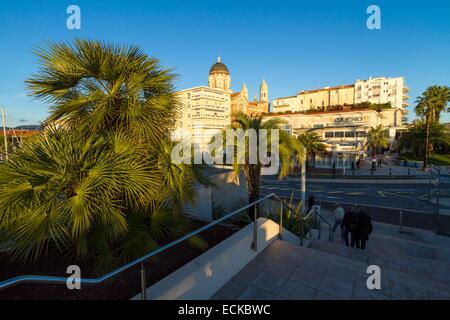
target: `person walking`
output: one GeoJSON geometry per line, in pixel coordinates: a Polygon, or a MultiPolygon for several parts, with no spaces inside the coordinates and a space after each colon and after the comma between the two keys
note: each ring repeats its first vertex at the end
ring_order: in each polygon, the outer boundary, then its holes
{"type": "Polygon", "coordinates": [[[351,224],[355,213],[353,209],[353,208],[348,207],[346,211],[342,220],[342,223],[341,223],[343,231],[343,236],[345,243],[346,246],[350,246],[349,237],[350,234],[351,236],[351,224]]]}
{"type": "Polygon", "coordinates": [[[332,169],[332,174],[333,180],[336,176],[336,162],[333,162],[332,169]]]}
{"type": "Polygon", "coordinates": [[[315,204],[315,199],[314,195],[310,195],[307,201],[308,204],[307,209],[307,211],[305,212],[309,213],[312,208],[315,204]]]}
{"type": "Polygon", "coordinates": [[[351,163],[351,169],[353,176],[355,173],[355,164],[353,160],[351,163]]]}
{"type": "Polygon", "coordinates": [[[340,233],[342,237],[343,235],[343,228],[342,224],[345,213],[345,210],[341,207],[339,203],[337,203],[334,212],[334,225],[332,230],[333,234],[336,232],[338,225],[340,228],[340,233]]]}
{"type": "Polygon", "coordinates": [[[365,250],[367,241],[369,240],[369,236],[373,231],[373,226],[371,221],[371,217],[362,209],[361,209],[358,214],[354,215],[352,219],[351,226],[351,246],[360,249],[365,250]]]}
{"type": "Polygon", "coordinates": [[[381,157],[378,161],[378,168],[381,168],[382,166],[382,161],[381,157]]]}
{"type": "Polygon", "coordinates": [[[366,243],[369,239],[369,235],[372,234],[373,230],[373,226],[371,217],[362,209],[361,209],[359,213],[359,222],[358,227],[360,234],[360,248],[364,251],[366,247],[366,243]]]}

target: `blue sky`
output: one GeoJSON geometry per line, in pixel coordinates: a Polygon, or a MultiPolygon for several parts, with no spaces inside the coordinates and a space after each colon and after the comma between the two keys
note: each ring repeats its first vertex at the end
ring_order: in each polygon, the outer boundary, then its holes
{"type": "MultiPolygon", "coordinates": [[[[85,1],[43,0],[39,1],[1,0],[0,5],[0,105],[5,106],[12,125],[34,124],[46,118],[48,106],[27,96],[24,80],[37,70],[36,59],[30,51],[36,46],[44,45],[46,41],[69,41],[77,37],[140,45],[148,55],[159,57],[164,67],[173,68],[178,77],[176,87],[181,88],[207,84],[207,72],[219,53],[231,72],[233,90],[238,91],[245,80],[251,98],[255,95],[263,76],[268,81],[270,98],[292,95],[300,90],[335,85],[352,83],[357,79],[365,79],[371,76],[404,76],[410,89],[411,103],[431,84],[450,85],[450,0],[409,1],[353,0],[329,1],[243,1],[207,1],[93,0],[85,1]],[[73,3],[79,5],[82,11],[82,29],[73,31],[66,29],[66,8],[73,3]],[[366,8],[372,4],[380,5],[382,17],[382,29],[374,32],[366,28],[366,8]]],[[[450,115],[446,114],[443,121],[450,121],[450,115]]],[[[411,105],[409,119],[414,116],[411,105]]]]}

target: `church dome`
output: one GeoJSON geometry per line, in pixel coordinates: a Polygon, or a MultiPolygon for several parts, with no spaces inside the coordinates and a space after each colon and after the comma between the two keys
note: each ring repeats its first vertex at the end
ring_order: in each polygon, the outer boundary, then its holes
{"type": "Polygon", "coordinates": [[[230,74],[230,73],[227,67],[223,62],[222,64],[220,57],[219,57],[217,62],[210,68],[209,74],[218,73],[223,73],[230,74]]]}

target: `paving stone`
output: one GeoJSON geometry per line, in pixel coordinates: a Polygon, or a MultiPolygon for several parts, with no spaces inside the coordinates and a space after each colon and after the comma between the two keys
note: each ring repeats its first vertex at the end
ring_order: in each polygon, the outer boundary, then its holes
{"type": "Polygon", "coordinates": [[[297,260],[293,259],[286,258],[281,261],[275,260],[270,263],[265,270],[281,277],[289,277],[297,267],[298,265],[297,260]]]}
{"type": "MultiPolygon", "coordinates": [[[[376,290],[378,289],[370,290],[366,286],[356,285],[354,288],[352,296],[352,300],[389,300],[390,296],[385,294],[386,290],[376,290]]],[[[389,287],[388,285],[388,289],[387,291],[389,291],[389,287]]]]}
{"type": "Polygon", "coordinates": [[[352,285],[354,284],[356,280],[357,274],[354,269],[344,266],[340,265],[330,264],[327,269],[325,273],[326,277],[335,279],[352,285]]]}
{"type": "Polygon", "coordinates": [[[233,300],[240,296],[248,287],[249,286],[243,286],[239,285],[238,286],[239,282],[236,282],[230,281],[215,294],[211,299],[214,300],[233,300]]]}
{"type": "Polygon", "coordinates": [[[318,289],[321,283],[323,272],[306,271],[306,270],[299,268],[297,268],[290,276],[288,280],[289,281],[293,281],[299,284],[309,287],[313,289],[318,289]]]}
{"type": "Polygon", "coordinates": [[[441,292],[431,291],[428,290],[428,298],[431,300],[450,300],[450,295],[446,294],[441,292]]]}
{"type": "Polygon", "coordinates": [[[422,300],[429,299],[428,291],[421,287],[413,285],[414,284],[400,282],[391,280],[390,282],[391,286],[390,285],[391,299],[394,300],[422,300]]]}
{"type": "Polygon", "coordinates": [[[280,276],[270,272],[264,271],[252,282],[252,286],[258,287],[267,291],[270,292],[275,295],[279,293],[286,282],[287,278],[280,276]]]}
{"type": "Polygon", "coordinates": [[[353,289],[353,285],[335,279],[324,276],[319,287],[319,290],[336,297],[344,299],[349,300],[352,298],[353,289]]]}
{"type": "Polygon", "coordinates": [[[238,298],[238,300],[277,300],[277,295],[270,293],[265,290],[255,286],[249,286],[238,298]]]}
{"type": "Polygon", "coordinates": [[[304,286],[293,281],[288,280],[283,287],[280,292],[280,296],[282,299],[291,300],[312,300],[315,296],[317,291],[313,289],[306,286],[304,286]]]}
{"type": "Polygon", "coordinates": [[[345,300],[342,298],[340,298],[327,293],[321,291],[317,291],[316,296],[315,295],[314,300],[345,300]]]}

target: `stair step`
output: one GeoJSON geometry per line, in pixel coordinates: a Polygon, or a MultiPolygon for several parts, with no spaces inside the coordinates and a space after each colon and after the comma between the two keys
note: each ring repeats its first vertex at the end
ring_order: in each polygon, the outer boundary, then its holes
{"type": "Polygon", "coordinates": [[[450,265],[434,261],[420,261],[414,257],[400,256],[391,256],[383,253],[363,251],[355,248],[347,247],[334,243],[316,240],[314,240],[309,246],[313,249],[331,254],[335,254],[344,257],[366,263],[380,266],[383,270],[387,270],[389,272],[399,272],[408,274],[419,279],[421,283],[425,282],[431,279],[450,285],[450,265]]]}
{"type": "MultiPolygon", "coordinates": [[[[353,294],[353,298],[362,299],[361,295],[367,295],[366,299],[385,299],[396,298],[407,293],[396,292],[402,288],[409,288],[409,290],[418,294],[412,298],[422,299],[443,297],[446,298],[450,297],[450,283],[445,283],[438,277],[433,277],[429,274],[410,272],[406,270],[397,269],[397,266],[393,263],[380,266],[382,271],[382,290],[371,292],[365,287],[368,276],[366,272],[368,266],[380,261],[373,260],[370,256],[365,253],[361,253],[357,249],[345,247],[327,251],[323,248],[330,248],[327,245],[317,246],[321,244],[329,244],[329,242],[314,240],[310,248],[288,245],[296,248],[289,253],[297,256],[302,262],[299,263],[306,265],[305,269],[310,265],[309,260],[317,261],[321,261],[328,264],[327,271],[327,281],[331,282],[336,280],[339,284],[342,281],[355,284],[353,294]]],[[[314,273],[311,265],[309,269],[314,273]]]]}

